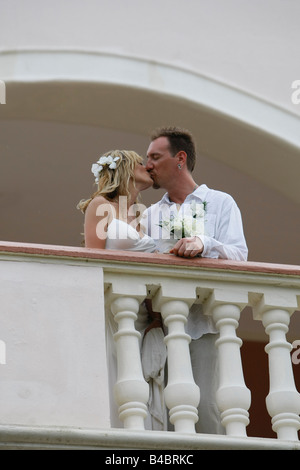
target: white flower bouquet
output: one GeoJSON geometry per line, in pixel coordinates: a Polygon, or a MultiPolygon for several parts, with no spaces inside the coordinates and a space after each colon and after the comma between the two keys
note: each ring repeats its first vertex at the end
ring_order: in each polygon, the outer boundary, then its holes
{"type": "Polygon", "coordinates": [[[204,226],[206,206],[208,204],[205,202],[201,203],[197,203],[193,201],[184,212],[179,212],[176,214],[171,214],[169,219],[161,221],[159,225],[163,230],[163,238],[170,238],[179,239],[183,238],[196,236],[204,233],[204,226]]]}

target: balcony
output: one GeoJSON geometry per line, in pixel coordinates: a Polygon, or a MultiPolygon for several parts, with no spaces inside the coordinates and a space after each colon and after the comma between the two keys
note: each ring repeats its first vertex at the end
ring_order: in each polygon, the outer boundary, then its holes
{"type": "Polygon", "coordinates": [[[300,450],[298,435],[300,424],[300,397],[298,392],[299,368],[297,350],[292,353],[292,343],[300,339],[299,321],[300,295],[300,266],[202,259],[187,260],[167,255],[136,253],[68,247],[0,242],[1,341],[0,360],[0,449],[123,449],[168,450],[273,449],[300,450]],[[189,353],[190,336],[184,330],[190,307],[195,304],[202,304],[204,313],[212,317],[219,331],[216,347],[220,356],[220,372],[217,398],[226,435],[196,434],[197,407],[201,392],[194,383],[189,353]],[[174,431],[153,431],[144,429],[149,390],[143,375],[140,354],[140,334],[137,327],[141,304],[147,298],[151,298],[156,311],[161,311],[167,333],[165,337],[168,367],[168,381],[165,388],[165,400],[174,431]],[[252,375],[259,377],[263,368],[270,381],[264,400],[270,434],[249,432],[252,424],[260,418],[258,411],[251,411],[259,379],[249,384],[249,362],[252,375]],[[258,339],[261,345],[266,344],[263,360],[252,362],[243,350],[249,339],[258,339]],[[114,384],[110,382],[110,367],[106,344],[112,337],[116,345],[118,369],[114,384]],[[117,405],[121,427],[113,427],[110,409],[117,405]],[[110,334],[107,315],[113,315],[115,323],[114,337],[110,334]]]}

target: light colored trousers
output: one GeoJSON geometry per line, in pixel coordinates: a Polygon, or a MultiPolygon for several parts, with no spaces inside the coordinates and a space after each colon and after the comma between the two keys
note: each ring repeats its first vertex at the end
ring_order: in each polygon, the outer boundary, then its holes
{"type": "Polygon", "coordinates": [[[218,387],[219,378],[218,353],[214,343],[219,336],[218,334],[206,334],[196,340],[192,340],[190,344],[190,351],[192,367],[195,382],[200,388],[200,403],[198,409],[199,419],[196,425],[196,433],[219,434],[225,434],[225,430],[221,424],[220,415],[216,402],[216,394],[218,387]]]}

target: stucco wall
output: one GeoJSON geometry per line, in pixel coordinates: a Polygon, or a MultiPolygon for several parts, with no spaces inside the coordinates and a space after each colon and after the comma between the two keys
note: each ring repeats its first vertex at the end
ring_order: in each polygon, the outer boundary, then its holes
{"type": "Polygon", "coordinates": [[[1,424],[70,426],[83,427],[110,428],[104,319],[103,314],[103,285],[101,268],[34,262],[0,261],[0,295],[1,299],[0,314],[0,338],[6,346],[6,363],[0,365],[0,394],[1,398],[0,413],[1,424]]]}

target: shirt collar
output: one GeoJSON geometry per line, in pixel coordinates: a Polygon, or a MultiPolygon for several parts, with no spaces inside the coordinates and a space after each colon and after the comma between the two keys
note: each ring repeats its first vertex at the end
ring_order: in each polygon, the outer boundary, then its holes
{"type": "MultiPolygon", "coordinates": [[[[204,202],[205,200],[206,195],[209,190],[209,189],[205,184],[201,184],[196,190],[189,194],[187,196],[184,202],[191,198],[196,198],[201,200],[201,202],[204,202]]],[[[175,204],[171,201],[170,201],[168,193],[165,193],[160,201],[160,204],[166,204],[170,205],[175,204]]]]}

